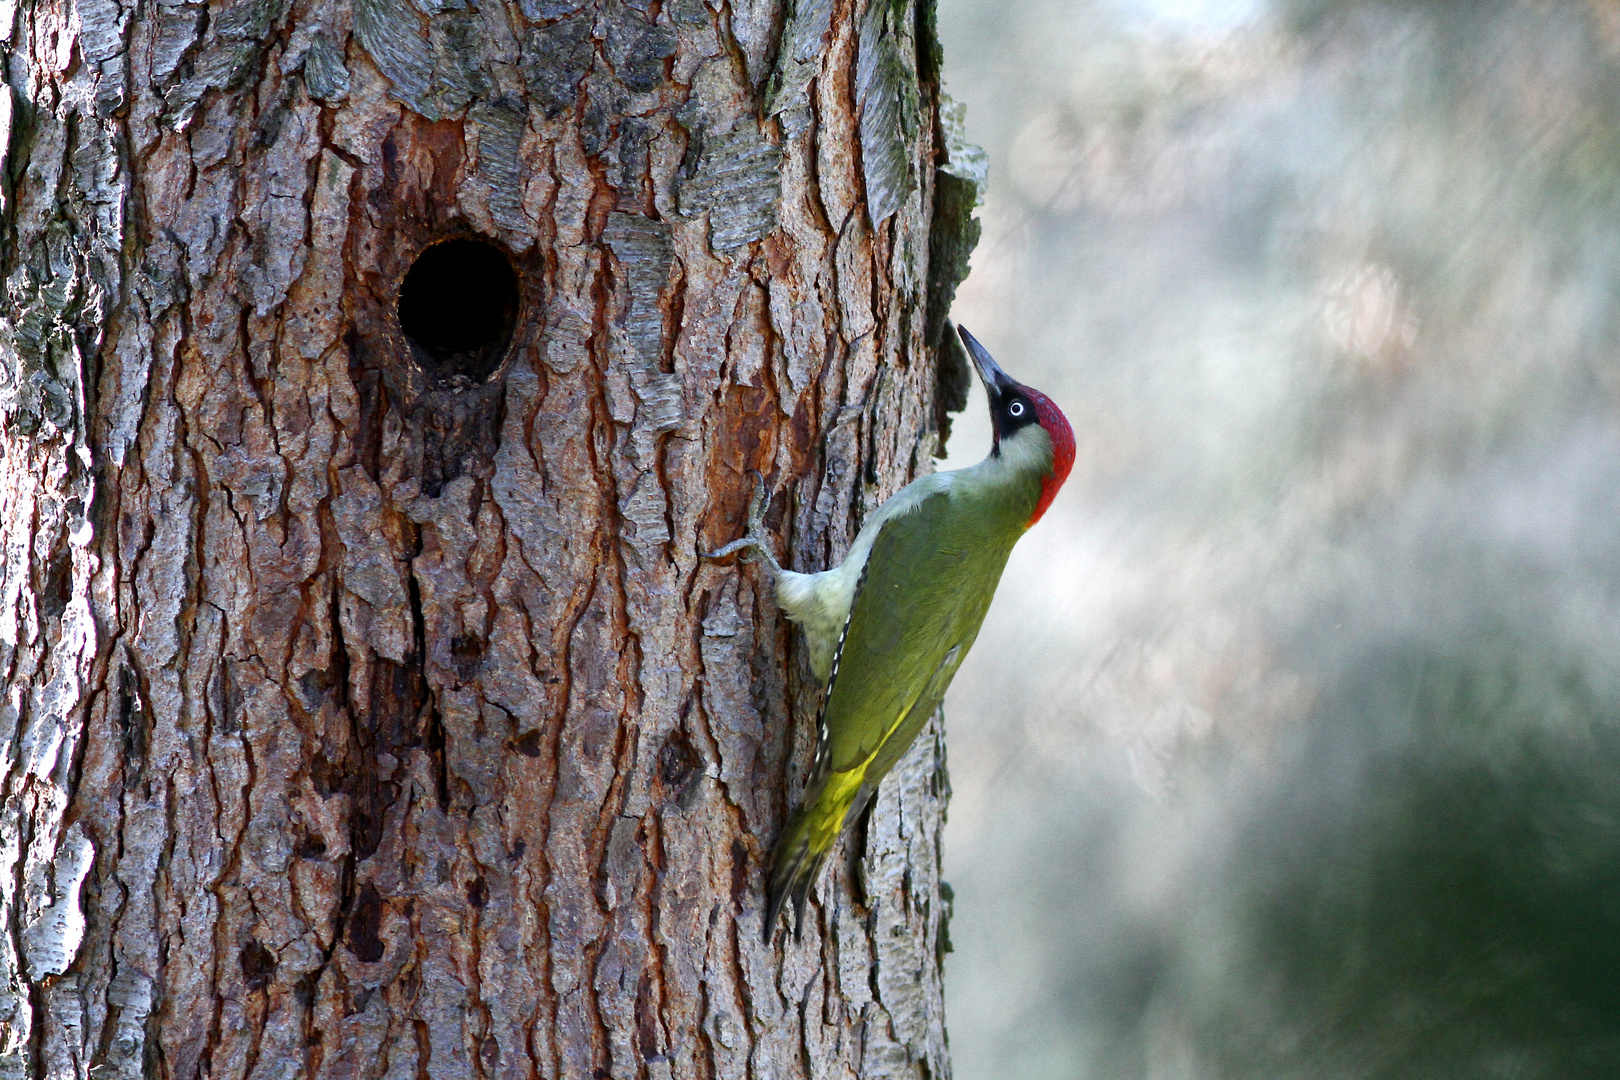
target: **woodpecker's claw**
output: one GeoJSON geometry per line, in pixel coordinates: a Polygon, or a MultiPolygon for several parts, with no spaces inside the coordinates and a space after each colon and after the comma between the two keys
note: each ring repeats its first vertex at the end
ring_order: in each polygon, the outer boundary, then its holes
{"type": "Polygon", "coordinates": [[[764,561],[774,573],[779,573],[781,569],[765,538],[762,520],[764,509],[767,502],[763,475],[756,470],[751,470],[756,480],[755,490],[750,500],[747,519],[747,535],[737,540],[733,541],[714,551],[702,553],[703,557],[710,559],[719,559],[740,551],[757,553],[759,561],[764,561]]]}

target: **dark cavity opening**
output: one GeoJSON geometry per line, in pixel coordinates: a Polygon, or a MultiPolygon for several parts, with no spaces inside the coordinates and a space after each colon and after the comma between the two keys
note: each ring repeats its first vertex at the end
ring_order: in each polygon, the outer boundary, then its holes
{"type": "Polygon", "coordinates": [[[501,364],[515,328],[519,307],[518,277],[504,253],[492,244],[472,239],[452,239],[435,244],[423,251],[407,273],[399,291],[397,318],[419,361],[428,372],[445,381],[483,382],[501,364]]]}

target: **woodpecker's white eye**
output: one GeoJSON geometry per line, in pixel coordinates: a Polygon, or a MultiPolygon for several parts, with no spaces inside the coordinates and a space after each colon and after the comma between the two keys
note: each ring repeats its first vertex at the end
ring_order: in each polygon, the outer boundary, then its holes
{"type": "Polygon", "coordinates": [[[1025,412],[1025,407],[1023,403],[1019,401],[1013,401],[1008,408],[1008,414],[1014,418],[1019,418],[1023,416],[1025,412]]]}

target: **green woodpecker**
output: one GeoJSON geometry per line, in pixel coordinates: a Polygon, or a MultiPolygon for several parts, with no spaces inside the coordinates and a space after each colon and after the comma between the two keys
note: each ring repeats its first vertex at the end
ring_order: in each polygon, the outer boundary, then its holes
{"type": "Polygon", "coordinates": [[[757,551],[774,575],[777,601],[784,614],[806,631],[811,671],[826,685],[816,755],[802,800],[776,844],[769,876],[764,930],[767,940],[786,899],[792,897],[798,926],[809,890],[849,818],[856,816],[938,706],[978,632],[1014,544],[1046,511],[1073,465],[1075,446],[1071,425],[1050,398],[1011,379],[965,329],[958,328],[989,397],[994,432],[991,453],[978,465],[919,478],[885,502],[860,530],[841,565],[819,573],[797,573],[779,567],[760,529],[762,486],[750,505],[748,535],[707,555],[714,559],[745,550],[757,551]]]}

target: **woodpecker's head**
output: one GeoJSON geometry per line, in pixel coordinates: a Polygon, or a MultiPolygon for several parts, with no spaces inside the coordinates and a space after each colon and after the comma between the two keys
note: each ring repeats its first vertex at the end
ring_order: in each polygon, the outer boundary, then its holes
{"type": "Polygon", "coordinates": [[[1032,525],[1043,515],[1072,469],[1076,448],[1072,428],[1058,406],[1041,392],[1019,383],[1004,372],[985,349],[964,327],[957,327],[987,392],[994,433],[993,454],[1000,456],[1006,448],[1007,454],[1029,462],[1041,472],[1042,495],[1027,526],[1032,525]]]}

